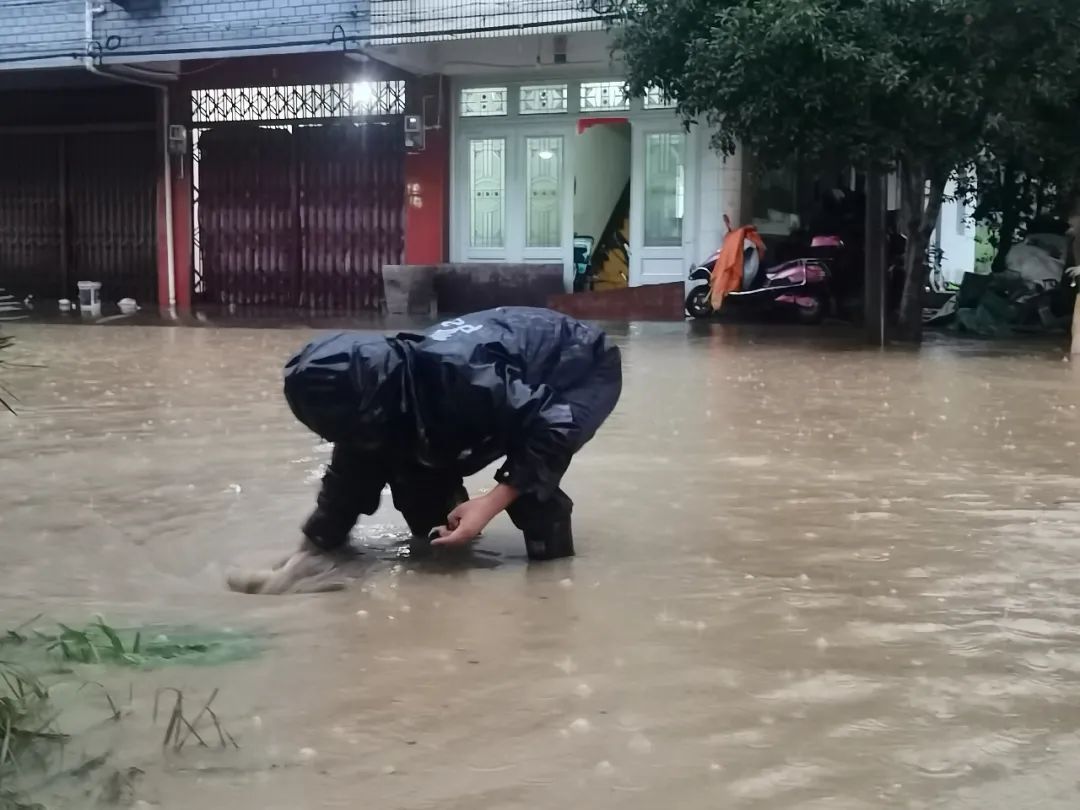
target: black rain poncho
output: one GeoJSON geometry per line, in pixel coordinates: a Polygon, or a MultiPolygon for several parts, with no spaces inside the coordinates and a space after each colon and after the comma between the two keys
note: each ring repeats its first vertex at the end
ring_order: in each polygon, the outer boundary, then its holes
{"type": "Polygon", "coordinates": [[[615,405],[621,391],[621,355],[599,330],[550,310],[507,307],[448,320],[421,334],[402,333],[391,338],[353,333],[338,334],[314,341],[285,366],[285,397],[298,420],[336,446],[315,513],[304,531],[323,546],[343,543],[359,515],[375,512],[383,485],[408,469],[435,470],[462,477],[474,474],[502,457],[506,459],[495,477],[529,498],[542,501],[554,495],[573,454],[591,438],[615,405]]]}

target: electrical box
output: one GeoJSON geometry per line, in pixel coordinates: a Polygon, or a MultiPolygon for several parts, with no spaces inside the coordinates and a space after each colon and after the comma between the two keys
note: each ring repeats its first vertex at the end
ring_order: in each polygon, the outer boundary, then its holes
{"type": "Polygon", "coordinates": [[[567,64],[567,35],[558,35],[553,38],[553,64],[567,64]]]}
{"type": "Polygon", "coordinates": [[[173,155],[184,155],[187,151],[187,129],[182,125],[169,125],[167,133],[167,143],[169,153],[173,155]]]}
{"type": "Polygon", "coordinates": [[[425,147],[425,130],[423,117],[419,115],[406,115],[404,118],[404,130],[405,146],[407,150],[414,151],[423,151],[425,147]]]}

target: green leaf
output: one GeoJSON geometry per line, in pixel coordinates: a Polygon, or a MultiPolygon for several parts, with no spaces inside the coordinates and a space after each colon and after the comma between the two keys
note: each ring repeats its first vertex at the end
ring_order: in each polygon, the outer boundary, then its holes
{"type": "Polygon", "coordinates": [[[113,651],[116,655],[121,656],[125,654],[125,648],[118,634],[102,620],[99,619],[98,627],[110,642],[113,651]]]}

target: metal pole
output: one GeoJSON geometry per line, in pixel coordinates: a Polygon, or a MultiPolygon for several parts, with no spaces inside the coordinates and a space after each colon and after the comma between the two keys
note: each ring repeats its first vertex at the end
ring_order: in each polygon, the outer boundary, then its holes
{"type": "Polygon", "coordinates": [[[69,298],[73,295],[70,286],[70,254],[69,250],[70,236],[68,224],[68,188],[67,179],[66,136],[60,134],[57,138],[58,192],[58,209],[57,214],[60,237],[59,242],[60,253],[61,293],[61,298],[69,298]]]}
{"type": "Polygon", "coordinates": [[[885,174],[879,170],[873,169],[868,172],[866,185],[864,295],[865,326],[868,341],[874,345],[885,347],[887,340],[887,327],[886,236],[886,225],[885,174]]]}
{"type": "Polygon", "coordinates": [[[177,297],[173,205],[172,160],[169,147],[170,98],[168,86],[162,86],[160,101],[162,113],[161,122],[162,131],[161,140],[163,167],[163,179],[165,230],[167,257],[167,279],[168,313],[170,317],[175,317],[177,297]]]}

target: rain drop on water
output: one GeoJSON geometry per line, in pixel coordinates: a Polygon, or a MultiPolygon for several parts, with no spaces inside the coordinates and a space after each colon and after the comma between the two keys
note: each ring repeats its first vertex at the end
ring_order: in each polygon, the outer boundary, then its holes
{"type": "Polygon", "coordinates": [[[588,733],[591,729],[591,724],[586,718],[579,718],[570,723],[570,730],[578,734],[583,734],[588,733]]]}
{"type": "Polygon", "coordinates": [[[651,741],[644,734],[638,733],[631,737],[628,746],[631,751],[638,754],[647,754],[651,752],[653,748],[651,741]]]}

